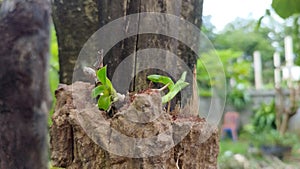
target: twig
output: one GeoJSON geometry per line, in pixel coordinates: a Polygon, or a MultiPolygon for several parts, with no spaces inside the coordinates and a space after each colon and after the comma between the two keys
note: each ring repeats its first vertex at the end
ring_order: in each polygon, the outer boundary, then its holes
{"type": "Polygon", "coordinates": [[[167,84],[161,88],[159,89],[155,89],[158,90],[160,92],[167,88],[168,87],[170,83],[167,84]]]}

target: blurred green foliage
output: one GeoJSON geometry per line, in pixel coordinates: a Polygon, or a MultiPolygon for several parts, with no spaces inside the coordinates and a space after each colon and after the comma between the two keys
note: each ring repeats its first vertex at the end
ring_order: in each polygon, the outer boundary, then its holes
{"type": "Polygon", "coordinates": [[[262,103],[261,105],[255,112],[252,123],[253,127],[254,125],[255,133],[257,133],[265,131],[269,131],[273,129],[276,129],[276,122],[275,124],[276,115],[275,102],[274,100],[269,103],[270,104],[262,103]]]}
{"type": "Polygon", "coordinates": [[[244,126],[244,131],[249,134],[251,135],[250,139],[252,143],[253,143],[257,146],[266,145],[273,145],[290,146],[292,147],[298,143],[299,143],[299,139],[297,135],[287,132],[283,133],[285,134],[280,134],[276,129],[276,113],[275,102],[274,100],[269,103],[270,104],[262,103],[260,107],[254,111],[255,113],[250,124],[244,126]]]}
{"type": "Polygon", "coordinates": [[[218,70],[213,68],[217,67],[213,57],[210,57],[210,54],[204,54],[197,62],[197,80],[200,87],[200,92],[199,90],[201,96],[211,96],[211,88],[219,82],[215,78],[220,72],[224,71],[226,77],[228,89],[227,88],[228,93],[227,98],[230,104],[239,110],[245,107],[250,100],[245,90],[251,86],[250,80],[251,68],[251,64],[249,61],[245,60],[240,56],[244,53],[240,51],[236,51],[232,49],[227,49],[223,50],[217,50],[216,53],[219,57],[223,65],[224,70],[218,70]],[[210,75],[207,71],[208,69],[211,70],[210,75]]]}
{"type": "Polygon", "coordinates": [[[227,98],[227,102],[231,105],[237,109],[235,110],[241,111],[245,109],[251,101],[251,99],[249,95],[245,89],[246,88],[242,88],[234,87],[229,92],[227,98]]]}
{"type": "MultiPolygon", "coordinates": [[[[203,23],[202,30],[212,42],[216,49],[216,53],[219,57],[224,67],[224,71],[226,75],[227,83],[227,92],[228,90],[227,99],[228,103],[237,109],[238,111],[244,108],[251,101],[246,91],[254,86],[254,82],[253,55],[254,51],[260,51],[262,57],[263,81],[266,86],[273,86],[273,54],[275,50],[274,45],[274,41],[279,41],[285,36],[279,35],[274,27],[262,24],[258,30],[257,27],[257,20],[251,19],[246,19],[238,18],[229,24],[220,32],[214,32],[215,27],[210,23],[210,16],[205,16],[203,23]]],[[[207,74],[207,67],[212,68],[216,67],[216,64],[208,54],[208,56],[201,56],[197,63],[197,69],[198,77],[197,75],[198,85],[200,88],[199,92],[201,96],[211,96],[211,89],[217,82],[214,78],[215,74],[219,74],[221,70],[216,70],[207,74]]],[[[274,22],[277,29],[278,23],[274,22]]]]}
{"type": "Polygon", "coordinates": [[[55,96],[55,90],[57,89],[59,82],[59,64],[58,51],[58,47],[56,34],[54,26],[52,25],[50,30],[51,30],[50,48],[50,52],[49,65],[50,63],[49,72],[49,84],[52,97],[52,107],[49,113],[48,124],[50,125],[52,124],[51,117],[54,111],[54,106],[56,101],[55,96]]]}
{"type": "Polygon", "coordinates": [[[290,146],[292,147],[299,143],[299,139],[297,135],[292,133],[286,132],[284,134],[280,134],[279,131],[275,130],[268,130],[270,131],[266,131],[259,133],[261,134],[255,134],[252,140],[253,141],[255,145],[259,146],[264,145],[271,145],[276,146],[274,145],[286,146],[290,146]]]}
{"type": "Polygon", "coordinates": [[[248,133],[252,135],[260,135],[261,133],[268,132],[272,130],[276,130],[276,120],[275,101],[273,100],[268,104],[267,104],[263,102],[258,108],[254,110],[254,113],[251,120],[251,123],[244,126],[243,129],[246,133],[248,133]]]}
{"type": "MultiPolygon", "coordinates": [[[[222,49],[230,49],[243,52],[244,53],[239,57],[252,64],[253,62],[253,55],[254,51],[260,51],[261,55],[262,61],[263,76],[264,84],[273,83],[273,55],[275,48],[271,45],[274,41],[273,37],[269,36],[270,32],[275,31],[266,26],[262,25],[260,29],[256,30],[257,21],[249,19],[250,20],[244,19],[239,18],[234,21],[226,26],[222,33],[216,37],[215,42],[214,42],[217,50],[222,49]]],[[[254,84],[254,70],[252,66],[249,70],[252,72],[249,75],[250,84],[254,84]]]]}

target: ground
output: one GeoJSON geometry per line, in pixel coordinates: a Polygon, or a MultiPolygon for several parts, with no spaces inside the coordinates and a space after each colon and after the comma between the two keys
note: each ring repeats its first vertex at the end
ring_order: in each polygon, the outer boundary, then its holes
{"type": "Polygon", "coordinates": [[[233,169],[237,168],[246,169],[253,168],[258,169],[262,169],[267,167],[271,169],[280,169],[280,168],[284,169],[288,168],[289,169],[299,169],[300,153],[300,143],[293,145],[292,153],[284,158],[282,161],[277,158],[268,156],[261,154],[260,150],[256,146],[249,148],[252,143],[251,139],[251,135],[244,133],[240,135],[239,140],[234,142],[230,138],[226,138],[220,141],[220,153],[218,159],[219,169],[233,169]]]}

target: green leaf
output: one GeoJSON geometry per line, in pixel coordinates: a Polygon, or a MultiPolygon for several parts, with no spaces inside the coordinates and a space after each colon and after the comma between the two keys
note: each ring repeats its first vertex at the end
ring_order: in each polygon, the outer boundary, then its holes
{"type": "Polygon", "coordinates": [[[285,19],[293,15],[294,14],[300,13],[300,1],[298,0],[273,0],[272,3],[272,7],[278,15],[284,19],[285,19]]]}
{"type": "Polygon", "coordinates": [[[187,73],[186,71],[184,72],[183,72],[179,80],[178,80],[175,85],[174,83],[170,77],[159,75],[150,75],[146,77],[153,82],[160,83],[167,85],[168,83],[168,87],[169,91],[166,95],[162,97],[162,102],[165,103],[166,103],[175,97],[178,92],[179,92],[188,85],[190,84],[186,82],[185,81],[187,73]]]}
{"type": "Polygon", "coordinates": [[[112,103],[113,102],[117,101],[117,93],[112,84],[110,80],[110,79],[107,78],[107,68],[105,65],[104,67],[98,70],[97,73],[97,77],[101,83],[101,85],[99,85],[92,90],[92,97],[95,98],[99,95],[100,95],[100,98],[98,100],[98,105],[99,109],[102,109],[106,111],[109,109],[112,103]]]}
{"type": "Polygon", "coordinates": [[[177,93],[181,91],[182,89],[189,85],[189,83],[179,80],[180,81],[177,81],[173,88],[164,96],[162,98],[162,103],[166,103],[168,102],[175,97],[177,93]]]}
{"type": "Polygon", "coordinates": [[[98,106],[99,108],[105,110],[106,112],[109,108],[111,104],[111,96],[108,96],[105,95],[101,96],[98,100],[98,106]]]}
{"type": "Polygon", "coordinates": [[[107,72],[106,66],[103,67],[97,71],[97,76],[100,82],[104,85],[106,85],[107,81],[106,83],[107,76],[106,78],[107,74],[106,72],[107,72]]]}
{"type": "Polygon", "coordinates": [[[187,72],[185,71],[184,71],[181,76],[181,78],[177,81],[181,81],[184,82],[185,81],[187,72]]]}
{"type": "Polygon", "coordinates": [[[106,79],[106,86],[109,88],[110,92],[110,93],[112,96],[116,95],[116,92],[111,82],[107,77],[106,79]]]}
{"type": "Polygon", "coordinates": [[[92,91],[92,98],[96,98],[99,94],[100,96],[102,92],[102,95],[106,89],[107,90],[106,86],[102,85],[95,87],[92,91]]]}
{"type": "Polygon", "coordinates": [[[170,77],[159,75],[153,74],[155,75],[151,75],[147,76],[148,79],[153,82],[157,83],[161,83],[165,85],[169,84],[168,87],[169,91],[170,90],[174,87],[174,83],[170,77]]]}

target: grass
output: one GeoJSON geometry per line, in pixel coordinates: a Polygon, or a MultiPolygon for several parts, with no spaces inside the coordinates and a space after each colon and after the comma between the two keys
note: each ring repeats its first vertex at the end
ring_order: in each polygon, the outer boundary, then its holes
{"type": "Polygon", "coordinates": [[[230,156],[236,154],[243,154],[243,155],[248,153],[248,149],[250,142],[249,136],[245,134],[241,134],[238,141],[233,141],[232,139],[228,138],[223,139],[219,141],[220,150],[218,158],[218,162],[220,163],[224,162],[224,156],[230,156]]]}
{"type": "Polygon", "coordinates": [[[249,141],[241,140],[237,141],[233,141],[229,139],[225,139],[225,140],[220,141],[220,154],[224,154],[227,151],[229,151],[235,154],[246,154],[248,149],[249,143],[249,141]]]}
{"type": "MultiPolygon", "coordinates": [[[[288,156],[282,161],[278,159],[273,159],[274,157],[265,156],[259,151],[259,147],[257,147],[254,140],[252,135],[242,132],[239,136],[239,141],[233,141],[229,138],[224,139],[220,140],[220,150],[218,158],[219,169],[230,169],[241,168],[241,169],[245,168],[245,165],[252,166],[249,168],[261,169],[261,166],[269,167],[270,168],[274,168],[274,166],[278,165],[285,166],[282,168],[288,168],[295,169],[295,166],[299,166],[300,154],[300,142],[292,145],[293,149],[292,154],[288,156]],[[248,152],[250,144],[255,145],[257,152],[253,154],[248,152]],[[238,159],[242,157],[242,158],[245,161],[241,163],[238,159]],[[273,163],[274,160],[277,160],[277,163],[273,163]]],[[[256,136],[260,137],[259,135],[256,136]]]]}

